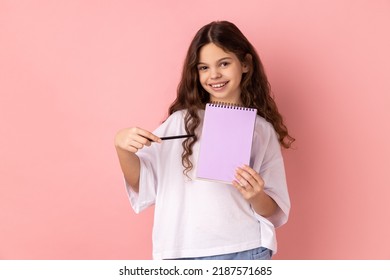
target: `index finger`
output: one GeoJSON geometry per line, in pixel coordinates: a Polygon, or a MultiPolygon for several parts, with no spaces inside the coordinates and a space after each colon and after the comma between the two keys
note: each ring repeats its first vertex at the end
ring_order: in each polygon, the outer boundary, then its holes
{"type": "Polygon", "coordinates": [[[148,131],[144,130],[140,130],[139,132],[139,136],[140,135],[147,139],[151,142],[156,142],[161,143],[162,140],[158,137],[152,133],[148,131]]]}

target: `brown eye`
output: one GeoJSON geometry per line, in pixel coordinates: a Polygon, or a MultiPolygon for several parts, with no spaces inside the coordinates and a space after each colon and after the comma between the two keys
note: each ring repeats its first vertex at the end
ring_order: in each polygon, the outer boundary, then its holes
{"type": "Polygon", "coordinates": [[[231,63],[227,62],[223,62],[219,65],[221,65],[221,67],[225,68],[226,67],[231,63]]]}

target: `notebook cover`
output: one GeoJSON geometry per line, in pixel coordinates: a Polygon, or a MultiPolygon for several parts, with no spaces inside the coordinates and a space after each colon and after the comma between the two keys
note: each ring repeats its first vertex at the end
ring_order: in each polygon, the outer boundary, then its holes
{"type": "Polygon", "coordinates": [[[210,103],[206,104],[203,127],[200,142],[200,147],[197,168],[197,178],[200,179],[216,181],[231,184],[235,177],[235,169],[245,164],[249,165],[250,159],[252,142],[257,111],[256,109],[210,103]]]}

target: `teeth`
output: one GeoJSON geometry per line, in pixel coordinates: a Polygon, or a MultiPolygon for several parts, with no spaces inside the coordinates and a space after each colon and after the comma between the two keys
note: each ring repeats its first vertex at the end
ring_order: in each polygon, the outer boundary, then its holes
{"type": "Polygon", "coordinates": [[[210,86],[214,88],[219,88],[223,87],[226,83],[222,83],[220,84],[216,84],[210,86]]]}

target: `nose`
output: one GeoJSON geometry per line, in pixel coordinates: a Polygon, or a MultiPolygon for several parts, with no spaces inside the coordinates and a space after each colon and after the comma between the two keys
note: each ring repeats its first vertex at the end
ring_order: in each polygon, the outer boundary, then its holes
{"type": "Polygon", "coordinates": [[[213,68],[211,69],[210,78],[213,79],[217,79],[221,77],[221,75],[219,71],[218,72],[218,68],[213,68]]]}

